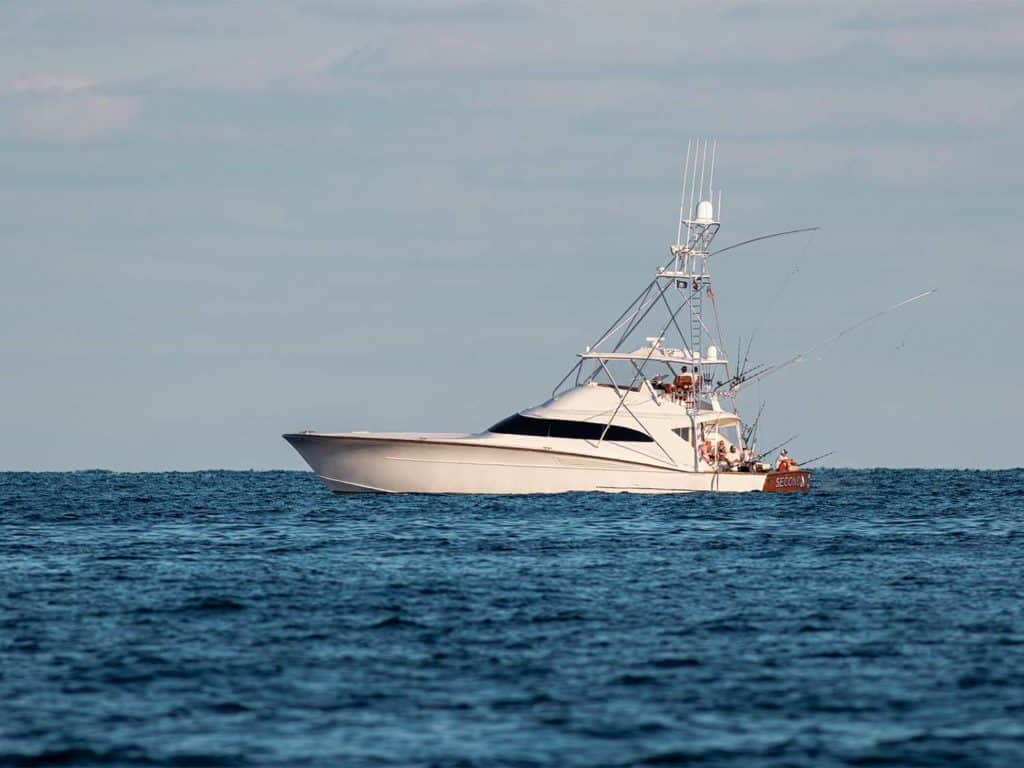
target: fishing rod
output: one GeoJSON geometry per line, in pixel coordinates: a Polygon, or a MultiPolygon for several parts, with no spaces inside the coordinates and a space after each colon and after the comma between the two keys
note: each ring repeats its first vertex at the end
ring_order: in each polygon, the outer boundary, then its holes
{"type": "Polygon", "coordinates": [[[749,426],[744,428],[743,443],[749,447],[752,443],[751,438],[755,435],[766,403],[762,403],[760,407],[753,423],[749,426]]]}
{"type": "Polygon", "coordinates": [[[737,376],[743,377],[747,374],[747,365],[756,331],[748,341],[746,352],[744,355],[740,369],[737,376]]]}
{"type": "Polygon", "coordinates": [[[874,320],[906,305],[936,293],[938,289],[932,289],[909,298],[873,314],[842,330],[821,342],[814,345],[805,351],[774,365],[767,366],[764,370],[751,374],[744,379],[735,383],[732,387],[734,391],[745,384],[756,381],[785,368],[795,363],[803,361],[805,357],[820,348],[837,341],[845,335],[874,320]]]}
{"type": "MultiPolygon", "coordinates": [[[[763,327],[765,316],[769,315],[774,309],[779,299],[783,294],[792,279],[800,270],[800,263],[797,263],[790,272],[788,272],[775,294],[751,335],[748,342],[746,355],[743,362],[742,372],[746,373],[746,363],[751,351],[753,342],[763,327]]],[[[806,254],[806,250],[801,257],[801,262],[806,254]]]]}
{"type": "Polygon", "coordinates": [[[724,381],[717,382],[714,392],[720,392],[725,386],[734,391],[743,384],[762,373],[771,365],[766,363],[762,363],[753,366],[749,371],[743,372],[739,372],[734,376],[724,381]]]}
{"type": "Polygon", "coordinates": [[[833,450],[827,453],[823,454],[805,462],[806,461],[802,461],[796,462],[798,466],[803,467],[809,465],[813,463],[829,456],[830,456],[837,452],[833,450]]]}
{"type": "MultiPolygon", "coordinates": [[[[743,372],[743,367],[741,362],[742,342],[742,336],[738,336],[737,341],[737,353],[735,358],[737,365],[735,376],[740,376],[743,372]]],[[[728,369],[726,372],[728,376],[728,369]]]]}
{"type": "Polygon", "coordinates": [[[811,227],[791,230],[764,235],[734,244],[708,254],[708,258],[746,245],[765,240],[795,234],[816,231],[821,227],[811,227]]]}
{"type": "Polygon", "coordinates": [[[783,447],[799,436],[797,433],[786,440],[770,449],[759,454],[762,457],[764,457],[783,447]]]}

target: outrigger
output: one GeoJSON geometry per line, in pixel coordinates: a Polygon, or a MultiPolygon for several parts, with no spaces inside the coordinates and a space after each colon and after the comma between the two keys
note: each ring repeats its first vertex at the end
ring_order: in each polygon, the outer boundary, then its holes
{"type": "Polygon", "coordinates": [[[544,403],[518,412],[477,434],[322,432],[308,431],[283,435],[333,492],[367,492],[509,494],[587,491],[655,493],[768,491],[775,492],[809,491],[813,474],[790,461],[772,465],[769,451],[756,451],[756,422],[745,426],[735,409],[736,394],[750,381],[771,372],[771,366],[733,372],[725,354],[709,262],[718,253],[764,239],[808,231],[814,228],[775,233],[714,251],[710,248],[721,227],[721,191],[713,187],[717,144],[702,140],[688,143],[676,241],[667,262],[657,269],[653,279],[606,331],[584,350],[544,403]],[[711,307],[715,332],[708,326],[705,303],[711,307]]]}

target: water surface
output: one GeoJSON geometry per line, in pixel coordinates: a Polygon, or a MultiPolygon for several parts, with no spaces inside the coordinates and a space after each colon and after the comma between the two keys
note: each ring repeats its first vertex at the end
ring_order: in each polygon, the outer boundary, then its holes
{"type": "Polygon", "coordinates": [[[562,766],[689,765],[757,766],[938,765],[1020,766],[1024,760],[1024,472],[828,471],[816,473],[814,492],[804,495],[437,497],[330,496],[309,473],[273,472],[0,474],[0,765],[562,766]]]}

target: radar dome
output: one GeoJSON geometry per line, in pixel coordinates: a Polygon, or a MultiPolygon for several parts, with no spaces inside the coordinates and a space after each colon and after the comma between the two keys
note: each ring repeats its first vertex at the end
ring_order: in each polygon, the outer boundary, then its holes
{"type": "Polygon", "coordinates": [[[713,220],[713,204],[709,201],[703,200],[698,203],[696,209],[696,221],[700,223],[711,223],[713,220]]]}

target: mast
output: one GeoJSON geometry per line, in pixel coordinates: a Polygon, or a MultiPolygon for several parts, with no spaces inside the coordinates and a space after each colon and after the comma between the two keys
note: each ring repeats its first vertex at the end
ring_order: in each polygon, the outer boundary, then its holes
{"type": "MultiPolygon", "coordinates": [[[[708,263],[711,245],[720,228],[720,221],[715,217],[714,195],[721,192],[714,188],[717,143],[704,138],[689,141],[684,165],[676,243],[670,247],[671,258],[657,269],[654,278],[608,329],[578,355],[580,359],[555,387],[552,396],[557,397],[561,388],[575,373],[575,386],[595,383],[599,379],[608,381],[618,396],[618,404],[611,412],[599,444],[620,412],[627,414],[647,433],[647,428],[628,405],[627,396],[638,388],[645,388],[659,407],[677,408],[689,417],[694,471],[700,471],[697,429],[702,408],[720,412],[719,398],[731,393],[717,391],[714,386],[717,366],[727,366],[726,355],[712,344],[704,345],[711,333],[702,315],[705,295],[713,300],[708,263]],[[693,384],[688,401],[679,395],[680,388],[662,388],[657,383],[663,376],[650,379],[648,367],[656,367],[669,376],[669,381],[681,373],[680,365],[692,370],[693,384]],[[627,366],[628,386],[619,386],[609,366],[627,366]],[[627,348],[643,328],[646,343],[637,348],[627,348]],[[645,323],[661,316],[655,329],[645,328],[645,323]],[[663,395],[655,391],[655,385],[662,389],[663,395]]],[[[675,448],[669,449],[651,436],[673,465],[675,448]]]]}
{"type": "Polygon", "coordinates": [[[710,167],[707,188],[704,184],[708,155],[708,140],[697,139],[692,165],[688,150],[683,179],[684,196],[687,183],[686,173],[690,174],[690,206],[681,207],[677,241],[671,248],[673,259],[672,270],[659,270],[657,280],[671,281],[675,289],[683,298],[689,309],[688,345],[694,370],[694,383],[692,399],[687,409],[690,417],[692,441],[694,445],[694,470],[699,470],[699,451],[697,447],[697,423],[703,397],[711,393],[714,366],[726,362],[718,357],[718,350],[710,344],[705,354],[703,342],[706,328],[703,317],[703,300],[705,295],[712,296],[708,258],[711,244],[720,229],[720,222],[715,216],[713,181],[718,142],[712,142],[710,167]],[[695,201],[694,195],[699,166],[699,184],[695,201]]]}

